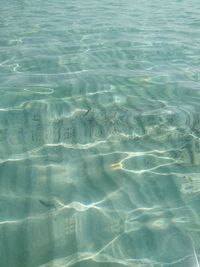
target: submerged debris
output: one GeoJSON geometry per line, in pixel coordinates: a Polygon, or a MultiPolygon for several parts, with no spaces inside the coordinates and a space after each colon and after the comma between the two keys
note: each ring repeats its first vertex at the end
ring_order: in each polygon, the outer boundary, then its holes
{"type": "Polygon", "coordinates": [[[142,79],[146,82],[147,82],[151,81],[151,77],[145,77],[142,79]]]}
{"type": "Polygon", "coordinates": [[[110,165],[111,168],[115,170],[121,169],[121,164],[119,161],[118,163],[114,163],[110,165]]]}

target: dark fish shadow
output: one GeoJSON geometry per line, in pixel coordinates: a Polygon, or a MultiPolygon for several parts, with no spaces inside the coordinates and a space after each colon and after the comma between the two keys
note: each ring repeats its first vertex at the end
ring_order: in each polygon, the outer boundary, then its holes
{"type": "Polygon", "coordinates": [[[57,209],[55,204],[51,202],[45,201],[40,199],[40,201],[39,199],[40,204],[49,209],[55,209],[56,210],[57,209]]]}

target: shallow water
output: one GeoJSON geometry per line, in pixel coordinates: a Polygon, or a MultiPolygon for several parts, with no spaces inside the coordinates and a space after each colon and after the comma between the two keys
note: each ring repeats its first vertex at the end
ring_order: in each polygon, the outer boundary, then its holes
{"type": "Polygon", "coordinates": [[[58,1],[24,0],[1,0],[0,5],[0,267],[63,267],[67,266],[82,267],[120,267],[124,266],[139,267],[199,267],[200,243],[200,105],[200,5],[198,0],[185,1],[131,0],[124,1],[114,0],[58,1]]]}

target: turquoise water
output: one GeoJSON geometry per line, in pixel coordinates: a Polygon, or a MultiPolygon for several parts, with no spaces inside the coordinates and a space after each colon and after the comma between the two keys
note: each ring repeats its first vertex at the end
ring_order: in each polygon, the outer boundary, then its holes
{"type": "Polygon", "coordinates": [[[0,267],[124,267],[198,267],[200,259],[200,73],[200,1],[116,0],[56,0],[1,0],[0,5],[0,267]]]}

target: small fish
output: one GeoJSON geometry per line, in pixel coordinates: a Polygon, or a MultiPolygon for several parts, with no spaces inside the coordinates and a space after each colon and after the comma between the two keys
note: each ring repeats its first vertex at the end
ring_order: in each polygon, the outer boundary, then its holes
{"type": "Polygon", "coordinates": [[[91,108],[89,108],[84,114],[85,117],[91,110],[91,108]]]}
{"type": "Polygon", "coordinates": [[[192,182],[193,181],[191,177],[189,175],[188,179],[192,182]]]}
{"type": "Polygon", "coordinates": [[[119,161],[118,163],[114,163],[110,165],[111,168],[115,170],[121,169],[121,164],[119,161]]]}
{"type": "Polygon", "coordinates": [[[47,208],[55,208],[56,210],[56,208],[55,204],[42,200],[39,200],[40,204],[41,204],[47,208]]]}

